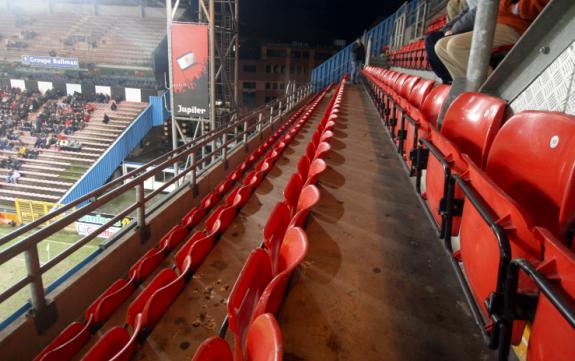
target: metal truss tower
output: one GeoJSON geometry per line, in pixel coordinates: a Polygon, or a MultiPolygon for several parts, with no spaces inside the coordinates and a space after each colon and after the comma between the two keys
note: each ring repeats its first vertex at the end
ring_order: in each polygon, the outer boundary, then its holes
{"type": "MultiPolygon", "coordinates": [[[[210,114],[208,119],[176,117],[172,125],[172,141],[174,149],[183,143],[188,143],[209,131],[217,128],[237,118],[239,109],[238,102],[238,68],[239,46],[239,0],[198,0],[198,22],[208,24],[209,28],[209,63],[210,114]],[[182,131],[184,123],[188,125],[188,132],[182,131]]],[[[170,27],[179,6],[181,0],[167,0],[166,5],[168,36],[168,51],[171,52],[171,43],[170,27]]]]}

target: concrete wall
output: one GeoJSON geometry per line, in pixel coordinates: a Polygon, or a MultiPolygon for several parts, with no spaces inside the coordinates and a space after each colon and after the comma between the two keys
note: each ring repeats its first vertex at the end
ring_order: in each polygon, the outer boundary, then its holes
{"type": "MultiPolygon", "coordinates": [[[[37,334],[33,320],[29,318],[23,317],[5,330],[0,335],[0,352],[2,360],[30,360],[58,334],[64,328],[73,321],[81,319],[84,311],[112,282],[121,277],[125,277],[129,268],[169,230],[228,174],[232,170],[244,160],[247,154],[257,148],[261,142],[260,137],[256,137],[245,147],[240,147],[230,154],[227,169],[221,164],[217,165],[207,174],[198,180],[198,195],[195,197],[191,188],[183,190],[148,218],[151,234],[150,240],[142,244],[138,233],[131,231],[119,240],[92,263],[83,269],[75,276],[59,287],[52,296],[58,313],[58,320],[48,331],[41,335],[37,334]]],[[[262,132],[264,140],[271,135],[272,131],[269,127],[262,132]]]]}

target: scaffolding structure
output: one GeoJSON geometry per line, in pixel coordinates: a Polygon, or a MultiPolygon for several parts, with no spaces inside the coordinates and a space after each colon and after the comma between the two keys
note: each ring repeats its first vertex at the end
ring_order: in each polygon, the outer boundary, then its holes
{"type": "MultiPolygon", "coordinates": [[[[210,109],[208,118],[174,116],[171,126],[172,134],[172,143],[174,150],[180,145],[192,142],[197,138],[236,119],[238,115],[238,68],[239,46],[239,0],[198,0],[198,22],[207,24],[209,28],[209,77],[210,109]]],[[[168,44],[169,59],[171,59],[171,25],[180,4],[180,0],[167,0],[166,5],[168,44]]],[[[170,60],[170,90],[173,77],[170,60]]],[[[173,96],[171,98],[171,109],[173,109],[173,96]]]]}

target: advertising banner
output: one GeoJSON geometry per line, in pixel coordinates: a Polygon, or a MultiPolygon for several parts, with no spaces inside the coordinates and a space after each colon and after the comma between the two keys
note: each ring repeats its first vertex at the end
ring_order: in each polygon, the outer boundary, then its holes
{"type": "Polygon", "coordinates": [[[171,30],[172,34],[172,60],[173,80],[174,112],[176,116],[188,118],[190,117],[203,118],[209,118],[209,91],[208,87],[209,81],[209,69],[208,60],[209,56],[208,47],[208,26],[204,24],[174,23],[171,30]]]}
{"type": "MultiPolygon", "coordinates": [[[[76,223],[76,232],[80,235],[84,236],[89,234],[97,230],[101,226],[105,224],[115,216],[104,214],[91,214],[81,217],[76,223]]],[[[119,231],[122,228],[130,223],[132,219],[129,217],[127,217],[117,222],[111,226],[98,235],[101,238],[108,238],[119,231]]]]}
{"type": "Polygon", "coordinates": [[[64,58],[60,57],[40,56],[33,56],[23,55],[21,58],[23,66],[24,65],[39,67],[53,68],[66,69],[79,69],[79,58],[64,58]]]}

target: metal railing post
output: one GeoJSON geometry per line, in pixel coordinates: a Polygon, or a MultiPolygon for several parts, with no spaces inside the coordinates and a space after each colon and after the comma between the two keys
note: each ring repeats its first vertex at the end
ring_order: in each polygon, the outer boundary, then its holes
{"type": "Polygon", "coordinates": [[[273,114],[274,108],[273,105],[270,109],[270,116],[269,121],[270,125],[272,124],[273,120],[273,114]]]}
{"type": "Polygon", "coordinates": [[[227,132],[224,132],[222,136],[222,160],[224,165],[224,169],[226,169],[228,168],[227,155],[227,132]]]}
{"type": "Polygon", "coordinates": [[[25,258],[26,266],[28,274],[31,279],[31,301],[33,309],[37,311],[42,310],[46,306],[46,302],[43,284],[42,276],[40,270],[40,264],[38,252],[36,244],[31,247],[25,252],[25,258]]]}
{"type": "Polygon", "coordinates": [[[31,279],[30,285],[31,297],[31,301],[33,312],[35,325],[38,332],[42,333],[57,320],[57,314],[56,309],[53,303],[49,304],[48,303],[45,296],[39,257],[36,243],[25,251],[25,259],[28,275],[31,279]]]}
{"type": "Polygon", "coordinates": [[[260,140],[263,136],[263,134],[262,132],[263,128],[262,124],[263,118],[263,114],[260,112],[258,116],[258,127],[257,125],[258,132],[260,136],[260,140]]]}
{"type": "Polygon", "coordinates": [[[282,114],[282,101],[279,102],[278,111],[278,116],[281,116],[282,114]]]}
{"type": "Polygon", "coordinates": [[[191,166],[192,168],[191,173],[190,186],[195,197],[197,195],[198,191],[196,182],[197,176],[196,171],[197,173],[196,156],[195,152],[192,152],[190,158],[191,156],[191,166]]]}
{"type": "Polygon", "coordinates": [[[145,193],[144,184],[143,182],[137,185],[137,202],[138,206],[137,211],[137,225],[140,235],[140,240],[143,244],[149,239],[149,235],[148,228],[146,224],[146,218],[145,213],[146,209],[145,200],[145,193]]]}
{"type": "Polygon", "coordinates": [[[499,5],[499,0],[485,0],[479,2],[477,8],[469,58],[466,79],[466,91],[473,92],[478,90],[487,78],[488,74],[493,43],[495,33],[497,16],[499,5]]]}
{"type": "Polygon", "coordinates": [[[248,123],[246,119],[244,122],[244,129],[243,140],[244,146],[246,146],[247,148],[248,138],[248,123]]]}

